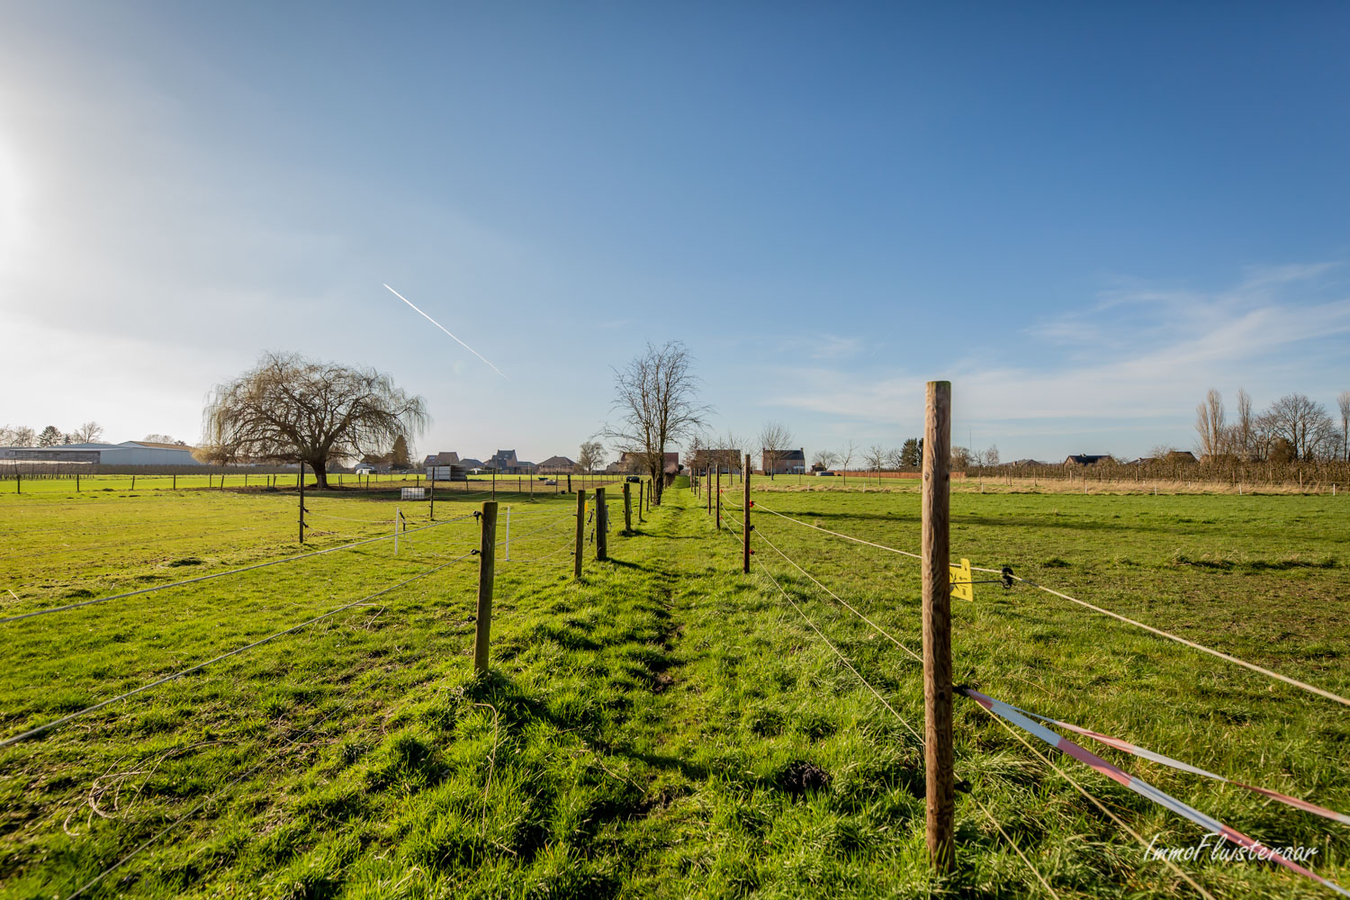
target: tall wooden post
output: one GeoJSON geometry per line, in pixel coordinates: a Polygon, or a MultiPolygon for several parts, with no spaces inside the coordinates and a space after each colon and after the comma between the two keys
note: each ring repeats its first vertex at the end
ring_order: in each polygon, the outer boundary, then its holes
{"type": "Polygon", "coordinates": [[[572,477],[570,471],[567,475],[567,492],[570,493],[572,492],[572,477]]]}
{"type": "Polygon", "coordinates": [[[927,382],[923,455],[922,506],[922,624],[925,712],[926,838],[931,865],[939,872],[950,872],[954,867],[954,808],[953,705],[950,618],[949,539],[951,382],[927,382]]]}
{"type": "Polygon", "coordinates": [[[582,577],[582,567],[584,540],[585,516],[585,489],[577,491],[574,569],[574,578],[579,581],[582,577]]]}
{"type": "Polygon", "coordinates": [[[595,491],[596,503],[596,515],[595,519],[596,533],[596,559],[600,561],[607,561],[607,513],[604,487],[597,487],[595,491]]]}
{"type": "Polygon", "coordinates": [[[623,488],[624,518],[625,522],[625,534],[632,534],[632,511],[630,483],[625,481],[623,488]]]}
{"type": "Polygon", "coordinates": [[[435,483],[434,468],[433,473],[429,479],[430,516],[430,520],[434,521],[435,487],[435,483]]]}
{"type": "Polygon", "coordinates": [[[480,675],[486,674],[488,666],[495,560],[497,505],[496,501],[487,501],[482,504],[480,519],[480,543],[479,554],[480,568],[476,620],[476,632],[474,652],[474,664],[476,673],[480,675]]]}
{"type": "Polygon", "coordinates": [[[750,541],[751,528],[750,511],[751,507],[749,470],[750,464],[750,454],[746,453],[745,458],[745,470],[742,477],[743,489],[743,520],[742,524],[743,544],[743,573],[749,573],[751,552],[750,541]]]}
{"type": "Polygon", "coordinates": [[[712,470],[709,466],[705,471],[708,481],[708,490],[705,497],[706,503],[706,511],[710,516],[712,512],[712,494],[720,491],[720,486],[712,474],[712,470]]]}
{"type": "Polygon", "coordinates": [[[496,470],[494,469],[492,473],[492,481],[491,498],[493,502],[495,502],[496,482],[496,470]]]}
{"type": "Polygon", "coordinates": [[[720,530],[721,526],[721,497],[720,482],[721,474],[720,463],[715,468],[716,474],[716,482],[717,486],[715,493],[716,530],[720,530]]]}
{"type": "Polygon", "coordinates": [[[298,479],[299,495],[299,541],[302,545],[305,541],[305,524],[304,517],[305,513],[304,494],[304,464],[302,460],[300,464],[300,470],[298,479]]]}
{"type": "Polygon", "coordinates": [[[638,515],[639,524],[643,522],[643,511],[645,491],[645,482],[639,482],[638,515]]]}

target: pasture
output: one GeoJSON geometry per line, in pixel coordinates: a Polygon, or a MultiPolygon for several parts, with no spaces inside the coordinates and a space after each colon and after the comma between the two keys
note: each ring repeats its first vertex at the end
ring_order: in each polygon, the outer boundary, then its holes
{"type": "MultiPolygon", "coordinates": [[[[319,621],[0,750],[0,894],[15,897],[140,897],[653,897],[1190,896],[1325,897],[1330,890],[1270,864],[1209,859],[1178,863],[1190,885],[1065,779],[1067,774],[1146,842],[1185,847],[1202,831],[1062,755],[1052,768],[970,700],[957,702],[958,872],[947,879],[929,875],[924,845],[922,756],[910,727],[922,730],[920,667],[877,630],[919,649],[918,561],[829,536],[802,523],[917,552],[919,499],[913,484],[881,489],[754,479],[755,572],[741,575],[735,487],[719,532],[700,498],[677,486],[630,536],[612,503],[609,563],[597,563],[588,544],[583,582],[571,581],[573,496],[512,496],[512,561],[498,551],[491,676],[472,677],[476,527],[477,496],[437,498],[435,526],[388,539],[228,576],[1,624],[0,740],[323,616],[319,621]]],[[[1350,694],[1350,531],[1343,496],[1073,495],[963,486],[952,494],[952,555],[1016,574],[1340,695],[1350,694]]],[[[1346,708],[1022,585],[977,584],[974,602],[953,601],[955,680],[1026,709],[1124,739],[1233,779],[1350,811],[1350,728],[1346,708]]],[[[309,494],[310,541],[297,544],[294,493],[225,490],[0,495],[0,618],[160,585],[389,534],[396,505],[415,529],[430,525],[426,506],[375,493],[309,494]]],[[[1252,793],[1098,747],[1096,752],[1267,845],[1315,847],[1309,867],[1343,885],[1350,879],[1348,827],[1267,801],[1252,793]]]]}

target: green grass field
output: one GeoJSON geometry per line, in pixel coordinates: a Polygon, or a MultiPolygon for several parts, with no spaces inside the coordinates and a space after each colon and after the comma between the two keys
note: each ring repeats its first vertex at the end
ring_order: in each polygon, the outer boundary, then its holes
{"type": "MultiPolygon", "coordinates": [[[[587,557],[584,583],[571,582],[572,496],[512,497],[512,561],[498,557],[491,677],[471,677],[476,562],[457,558],[478,544],[474,520],[457,521],[389,540],[250,572],[3,624],[0,738],[51,720],[352,603],[324,620],[0,751],[0,894],[63,898],[168,828],[173,829],[94,885],[84,897],[409,897],[1002,897],[1049,896],[1008,838],[1062,897],[1196,896],[1196,892],[970,701],[957,705],[958,873],[942,880],[929,876],[924,845],[922,756],[915,739],[823,642],[808,617],[913,728],[923,723],[919,666],[770,549],[771,544],[898,639],[919,649],[918,561],[845,542],[770,515],[768,511],[917,552],[919,499],[913,489],[803,491],[784,480],[755,491],[758,572],[741,576],[738,539],[715,529],[699,498],[677,488],[631,537],[611,504],[610,563],[587,557]],[[802,610],[793,609],[763,571],[775,577],[802,610]]],[[[1019,575],[1345,696],[1350,690],[1350,580],[1344,556],[1350,533],[1342,497],[1132,496],[957,492],[953,497],[952,554],[986,566],[1012,565],[1019,575]]],[[[1106,732],[1232,778],[1350,811],[1350,724],[1342,707],[1028,588],[978,584],[974,603],[953,602],[956,680],[1026,709],[1106,732]]],[[[0,616],[68,604],[388,533],[398,505],[414,528],[428,524],[426,506],[365,494],[310,495],[310,543],[296,543],[295,494],[228,490],[0,497],[0,616]]],[[[1348,827],[1264,801],[1250,793],[1091,746],[1092,750],[1266,844],[1317,847],[1309,866],[1344,885],[1350,879],[1348,827]]],[[[1202,831],[1063,756],[1054,761],[1145,839],[1176,847],[1196,842],[1202,831]]],[[[1180,867],[1216,897],[1324,897],[1332,892],[1280,868],[1202,859],[1180,867]]],[[[466,514],[478,504],[437,499],[438,521],[466,514]]]]}

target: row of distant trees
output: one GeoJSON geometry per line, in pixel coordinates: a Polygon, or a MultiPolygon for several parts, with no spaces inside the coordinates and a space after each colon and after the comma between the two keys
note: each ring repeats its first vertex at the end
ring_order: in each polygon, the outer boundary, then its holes
{"type": "MultiPolygon", "coordinates": [[[[104,434],[104,428],[97,421],[88,421],[68,433],[54,425],[48,425],[39,432],[28,426],[12,426],[7,424],[0,426],[0,446],[17,447],[51,447],[98,442],[104,434]]],[[[143,441],[149,443],[176,444],[186,446],[185,442],[177,440],[166,434],[154,433],[144,436],[143,441]]]]}
{"type": "Polygon", "coordinates": [[[102,435],[105,429],[98,423],[91,420],[68,432],[63,430],[54,425],[48,425],[39,432],[28,426],[14,426],[6,424],[0,427],[0,446],[25,447],[50,447],[80,443],[96,442],[102,435]]]}
{"type": "Polygon", "coordinates": [[[1202,458],[1216,459],[1230,457],[1244,461],[1270,461],[1276,463],[1300,461],[1350,461],[1350,391],[1342,391],[1338,397],[1339,422],[1319,403],[1302,394],[1294,393],[1281,397],[1260,413],[1254,413],[1250,396],[1242,389],[1238,390],[1235,420],[1229,421],[1221,392],[1210,388],[1204,402],[1197,406],[1197,447],[1202,458]]]}

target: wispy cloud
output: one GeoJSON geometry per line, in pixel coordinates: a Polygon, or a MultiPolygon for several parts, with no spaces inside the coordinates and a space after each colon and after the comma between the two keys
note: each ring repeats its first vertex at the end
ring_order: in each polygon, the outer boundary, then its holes
{"type": "MultiPolygon", "coordinates": [[[[1231,390],[1243,385],[1259,398],[1297,389],[1309,393],[1339,389],[1350,375],[1350,296],[1322,300],[1323,278],[1338,268],[1334,263],[1248,270],[1232,288],[1207,294],[1145,286],[1110,293],[1108,302],[1039,323],[1026,331],[1024,339],[978,361],[957,365],[950,375],[958,385],[958,413],[965,418],[989,423],[1071,418],[1127,420],[1175,415],[1186,416],[1211,385],[1231,390]]],[[[901,369],[870,378],[839,366],[820,365],[780,373],[785,390],[773,399],[775,404],[871,422],[912,422],[921,403],[924,375],[901,369]]]]}

